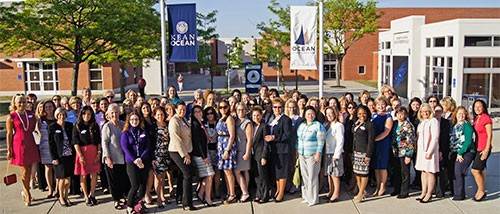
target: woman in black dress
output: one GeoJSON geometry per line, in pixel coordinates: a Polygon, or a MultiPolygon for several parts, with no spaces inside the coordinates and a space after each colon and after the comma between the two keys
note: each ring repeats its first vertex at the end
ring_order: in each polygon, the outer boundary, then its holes
{"type": "Polygon", "coordinates": [[[73,125],[69,122],[65,122],[66,116],[66,110],[60,106],[56,110],[54,115],[57,121],[49,126],[49,145],[50,153],[55,170],[55,174],[57,186],[59,194],[59,203],[63,206],[67,207],[72,205],[68,198],[70,182],[70,178],[73,174],[74,168],[75,153],[71,144],[73,125]]]}

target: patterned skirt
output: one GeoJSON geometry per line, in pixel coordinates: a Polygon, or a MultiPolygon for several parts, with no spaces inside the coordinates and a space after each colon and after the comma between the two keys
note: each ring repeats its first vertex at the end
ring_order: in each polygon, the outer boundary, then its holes
{"type": "Polygon", "coordinates": [[[217,145],[217,158],[218,162],[217,166],[219,170],[231,170],[236,168],[237,164],[237,143],[234,143],[229,151],[229,158],[226,160],[223,159],[224,151],[228,145],[228,143],[229,137],[219,137],[219,141],[217,145]]]}
{"type": "Polygon", "coordinates": [[[367,165],[364,160],[367,154],[366,153],[356,152],[355,150],[353,159],[353,171],[356,175],[361,176],[367,176],[369,172],[369,162],[367,165]]]}
{"type": "Polygon", "coordinates": [[[198,177],[203,178],[205,177],[214,175],[215,173],[210,162],[208,164],[206,163],[205,162],[202,157],[194,156],[193,157],[194,165],[196,166],[198,174],[198,177]]]}

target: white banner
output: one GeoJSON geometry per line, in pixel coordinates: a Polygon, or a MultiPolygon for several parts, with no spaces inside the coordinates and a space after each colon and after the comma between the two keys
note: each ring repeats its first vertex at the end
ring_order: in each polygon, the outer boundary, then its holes
{"type": "Polygon", "coordinates": [[[317,70],[317,7],[313,6],[290,6],[291,22],[291,32],[290,39],[291,37],[290,46],[291,47],[290,54],[290,69],[306,69],[317,70]]]}

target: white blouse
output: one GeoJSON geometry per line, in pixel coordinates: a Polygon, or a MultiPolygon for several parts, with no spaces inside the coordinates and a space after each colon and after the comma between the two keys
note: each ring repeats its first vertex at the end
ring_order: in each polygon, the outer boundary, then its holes
{"type": "Polygon", "coordinates": [[[341,122],[336,122],[332,124],[331,123],[326,133],[325,153],[328,154],[333,154],[333,157],[337,159],[340,158],[343,152],[344,136],[344,126],[341,122]]]}

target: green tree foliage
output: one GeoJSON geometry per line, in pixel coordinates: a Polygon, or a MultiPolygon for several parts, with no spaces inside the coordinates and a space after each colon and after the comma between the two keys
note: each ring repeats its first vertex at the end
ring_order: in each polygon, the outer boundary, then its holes
{"type": "Polygon", "coordinates": [[[231,45],[229,49],[229,53],[225,54],[226,59],[227,57],[229,68],[240,68],[244,65],[242,57],[244,52],[243,47],[244,45],[248,43],[249,42],[245,40],[241,40],[239,37],[235,37],[232,41],[231,45]]]}
{"type": "Polygon", "coordinates": [[[380,16],[377,12],[376,1],[372,0],[365,1],[357,0],[324,0],[323,23],[325,36],[324,36],[327,49],[326,51],[332,53],[336,56],[339,67],[336,72],[337,86],[340,86],[340,72],[342,68],[342,62],[350,47],[357,41],[367,34],[377,32],[378,29],[377,20],[380,16]]]}
{"type": "MultiPolygon", "coordinates": [[[[212,58],[211,54],[212,54],[211,40],[219,38],[219,34],[216,31],[216,20],[217,22],[216,16],[218,12],[216,9],[206,14],[198,13],[196,18],[197,25],[197,33],[199,38],[198,55],[198,61],[196,64],[198,67],[203,69],[210,68],[210,74],[211,90],[213,90],[213,75],[214,69],[212,66],[212,58]]],[[[192,63],[187,65],[191,68],[192,63]]]]}
{"type": "Polygon", "coordinates": [[[270,4],[268,8],[273,14],[277,16],[276,20],[271,19],[267,23],[263,22],[258,24],[257,27],[260,32],[259,33],[262,39],[258,40],[257,45],[257,55],[260,61],[265,62],[270,62],[275,63],[278,71],[278,78],[282,79],[283,74],[282,67],[283,69],[282,61],[285,59],[289,59],[289,54],[284,47],[289,47],[290,41],[290,11],[288,7],[283,7],[279,4],[277,0],[271,0],[270,4]]]}
{"type": "Polygon", "coordinates": [[[72,96],[77,94],[78,73],[80,64],[87,61],[93,61],[100,63],[116,61],[138,65],[142,63],[142,59],[159,56],[159,43],[154,41],[160,41],[160,22],[159,15],[154,9],[155,0],[27,0],[23,2],[0,8],[0,49],[7,54],[17,53],[21,54],[35,52],[44,57],[50,58],[57,62],[61,61],[73,64],[72,83],[72,96]]]}

